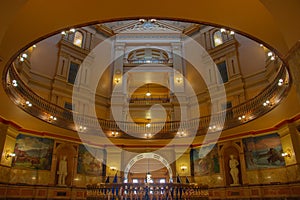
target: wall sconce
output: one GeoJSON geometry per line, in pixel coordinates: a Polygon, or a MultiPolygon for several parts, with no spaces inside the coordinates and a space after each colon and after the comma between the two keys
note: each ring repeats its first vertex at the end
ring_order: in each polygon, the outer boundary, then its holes
{"type": "Polygon", "coordinates": [[[179,137],[185,137],[186,135],[185,131],[178,131],[177,134],[179,137]]]}
{"type": "Polygon", "coordinates": [[[28,107],[32,107],[32,103],[28,101],[26,101],[24,105],[23,103],[23,107],[28,106],[28,107]]]}
{"type": "Polygon", "coordinates": [[[245,115],[241,115],[243,116],[238,117],[238,120],[243,122],[244,121],[246,120],[246,116],[245,115]]]}
{"type": "Polygon", "coordinates": [[[66,30],[61,32],[61,34],[65,36],[66,35],[71,33],[75,33],[76,29],[74,28],[69,29],[71,30],[66,30]]]}
{"type": "Polygon", "coordinates": [[[113,137],[117,137],[119,133],[117,132],[112,131],[111,133],[113,137]]]}
{"type": "Polygon", "coordinates": [[[283,158],[284,157],[291,158],[292,154],[292,153],[291,149],[287,148],[289,149],[285,149],[287,150],[281,154],[283,158]]]}
{"type": "Polygon", "coordinates": [[[177,76],[176,81],[178,84],[182,82],[183,80],[183,78],[182,77],[178,77],[177,76]]]}
{"type": "Polygon", "coordinates": [[[5,156],[5,159],[8,160],[8,159],[16,156],[16,154],[14,153],[9,153],[9,152],[8,150],[5,156]]]}
{"type": "Polygon", "coordinates": [[[49,119],[50,123],[52,121],[56,121],[58,119],[55,117],[56,116],[50,115],[49,119]]]}
{"type": "Polygon", "coordinates": [[[115,78],[114,79],[115,83],[118,84],[121,80],[121,78],[117,77],[115,78]]]}
{"type": "Polygon", "coordinates": [[[263,106],[269,106],[269,107],[273,106],[273,104],[270,100],[266,100],[263,104],[263,106]]]}
{"type": "Polygon", "coordinates": [[[78,129],[78,131],[82,132],[88,129],[84,126],[79,126],[78,129]]]}
{"type": "Polygon", "coordinates": [[[220,29],[221,33],[225,33],[230,35],[234,35],[235,33],[235,32],[231,30],[227,30],[224,28],[222,28],[220,29]]]}
{"type": "Polygon", "coordinates": [[[186,169],[187,171],[187,166],[185,165],[183,165],[179,168],[184,172],[186,169]]]}
{"type": "Polygon", "coordinates": [[[284,79],[279,79],[278,82],[278,86],[288,85],[288,82],[283,80],[284,79]]]}
{"type": "Polygon", "coordinates": [[[116,171],[118,169],[114,166],[111,166],[110,169],[112,171],[116,171]]]}

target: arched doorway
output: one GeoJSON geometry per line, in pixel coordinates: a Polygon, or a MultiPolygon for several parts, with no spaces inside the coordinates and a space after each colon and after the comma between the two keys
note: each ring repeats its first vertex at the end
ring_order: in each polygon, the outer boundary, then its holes
{"type": "Polygon", "coordinates": [[[153,153],[143,153],[136,156],[130,160],[125,168],[124,173],[124,181],[128,181],[129,176],[133,175],[129,173],[134,173],[133,177],[139,178],[143,178],[142,177],[144,173],[144,177],[148,172],[153,173],[154,177],[158,179],[162,179],[165,178],[167,183],[168,182],[173,182],[173,172],[171,167],[167,160],[161,156],[157,154],[153,153]]]}

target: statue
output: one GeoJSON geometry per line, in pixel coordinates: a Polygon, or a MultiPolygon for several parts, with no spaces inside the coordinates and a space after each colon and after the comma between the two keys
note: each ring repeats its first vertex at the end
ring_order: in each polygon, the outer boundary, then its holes
{"type": "Polygon", "coordinates": [[[59,175],[58,180],[58,185],[66,186],[65,185],[65,179],[68,173],[67,172],[67,165],[66,156],[63,156],[59,163],[59,167],[57,173],[59,175]]]}
{"type": "Polygon", "coordinates": [[[232,177],[233,181],[233,184],[230,185],[239,185],[239,169],[237,167],[239,164],[238,160],[233,157],[235,156],[231,155],[230,156],[229,166],[230,168],[230,173],[232,177]]]}

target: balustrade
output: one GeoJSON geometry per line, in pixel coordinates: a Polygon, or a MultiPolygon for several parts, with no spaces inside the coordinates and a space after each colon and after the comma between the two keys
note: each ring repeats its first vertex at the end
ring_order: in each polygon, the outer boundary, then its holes
{"type": "Polygon", "coordinates": [[[203,185],[190,184],[172,183],[166,183],[162,184],[152,183],[136,184],[130,183],[110,184],[98,183],[100,184],[88,185],[87,188],[87,200],[95,200],[93,199],[101,200],[109,199],[138,200],[160,200],[175,199],[179,200],[208,199],[208,187],[203,185]]]}
{"type": "MultiPolygon", "coordinates": [[[[113,131],[125,132],[143,135],[146,133],[156,133],[155,138],[172,138],[177,131],[181,131],[198,130],[198,135],[205,134],[211,124],[211,120],[217,128],[223,124],[224,116],[226,117],[223,129],[227,129],[237,126],[246,121],[252,120],[264,114],[270,110],[283,99],[286,95],[289,88],[288,84],[278,86],[278,80],[282,79],[287,84],[289,80],[289,75],[285,66],[281,66],[273,82],[264,90],[255,97],[237,106],[228,109],[224,111],[211,116],[202,116],[199,118],[183,122],[178,121],[160,122],[153,122],[150,127],[146,127],[146,123],[140,123],[120,122],[116,123],[115,121],[95,118],[90,116],[84,116],[56,105],[42,98],[35,93],[22,81],[13,64],[8,70],[9,79],[7,83],[6,91],[12,100],[23,109],[27,112],[30,113],[43,120],[47,120],[43,114],[48,112],[48,115],[56,116],[58,120],[51,123],[62,127],[77,131],[77,127],[75,127],[73,120],[78,124],[97,131],[99,124],[104,132],[113,131]],[[263,103],[267,100],[272,100],[272,104],[268,106],[263,106],[263,103]],[[17,80],[18,86],[16,87],[9,83],[10,80],[17,80]],[[29,100],[32,104],[32,107],[26,107],[24,103],[29,100]],[[162,127],[162,129],[157,134],[158,127],[162,127]],[[238,117],[245,116],[240,120],[238,117]],[[181,130],[178,130],[180,126],[181,130]]],[[[128,134],[120,134],[120,137],[130,137],[128,134]]],[[[160,101],[165,98],[161,98],[160,101]]]]}

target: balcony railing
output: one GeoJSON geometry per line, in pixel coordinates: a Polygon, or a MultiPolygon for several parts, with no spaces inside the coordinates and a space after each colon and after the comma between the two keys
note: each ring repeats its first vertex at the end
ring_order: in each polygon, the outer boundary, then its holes
{"type": "Polygon", "coordinates": [[[152,64],[150,63],[155,64],[165,64],[169,62],[169,60],[165,59],[155,59],[151,58],[153,59],[130,59],[129,58],[128,63],[133,64],[152,64]]]}
{"type": "Polygon", "coordinates": [[[75,114],[71,111],[56,105],[42,98],[35,93],[25,84],[21,80],[13,64],[8,70],[8,74],[6,82],[6,92],[15,103],[27,112],[45,121],[61,127],[76,131],[81,131],[78,125],[94,131],[89,131],[89,133],[99,133],[99,125],[104,132],[109,136],[108,132],[113,131],[119,131],[119,137],[132,138],[132,135],[143,135],[147,133],[158,133],[153,137],[158,138],[173,138],[178,131],[197,131],[197,135],[205,134],[209,131],[211,132],[219,130],[232,128],[259,117],[268,112],[277,105],[286,95],[290,87],[289,84],[289,73],[284,65],[281,66],[274,81],[260,93],[255,97],[241,104],[211,116],[205,116],[187,121],[182,122],[178,121],[164,122],[153,122],[150,127],[145,123],[117,122],[109,120],[86,116],[79,114],[75,114]],[[14,87],[11,80],[17,80],[18,86],[14,87]],[[50,116],[55,116],[58,120],[51,120],[50,116]],[[226,115],[225,123],[223,127],[223,116],[226,115]],[[210,128],[211,120],[214,122],[214,126],[210,128]],[[27,106],[26,101],[30,102],[32,106],[27,106]],[[267,105],[263,106],[267,99],[269,102],[267,105]],[[74,124],[74,120],[78,123],[74,124]],[[129,135],[125,133],[132,133],[129,135]]]}
{"type": "Polygon", "coordinates": [[[151,103],[151,104],[158,103],[169,103],[170,101],[170,97],[167,95],[151,95],[151,97],[143,96],[133,96],[130,98],[128,98],[128,102],[131,103],[133,103],[139,105],[145,105],[151,103]]]}
{"type": "Polygon", "coordinates": [[[189,200],[196,199],[194,200],[208,199],[208,187],[206,186],[191,184],[170,183],[158,184],[153,183],[141,184],[142,183],[137,184],[127,183],[119,184],[96,184],[87,186],[87,200],[118,199],[125,199],[123,200],[132,199],[159,200],[168,199],[189,200]]]}

